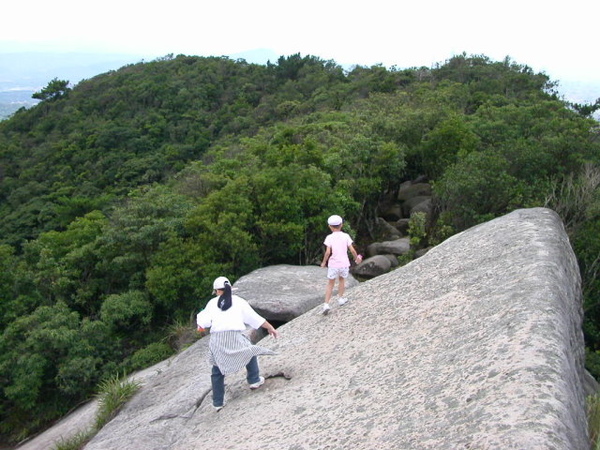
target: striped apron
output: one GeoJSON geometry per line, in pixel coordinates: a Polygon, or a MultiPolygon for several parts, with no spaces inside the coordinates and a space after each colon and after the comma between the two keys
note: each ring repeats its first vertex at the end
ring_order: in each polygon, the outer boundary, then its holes
{"type": "Polygon", "coordinates": [[[274,355],[276,353],[266,348],[252,344],[248,338],[239,331],[223,331],[210,334],[209,351],[208,359],[210,364],[218,367],[223,375],[234,373],[245,367],[250,361],[252,357],[262,355],[274,355]]]}

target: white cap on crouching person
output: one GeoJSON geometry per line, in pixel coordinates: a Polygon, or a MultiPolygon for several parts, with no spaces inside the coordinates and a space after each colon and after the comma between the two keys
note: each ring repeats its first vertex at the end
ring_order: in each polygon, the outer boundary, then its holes
{"type": "Polygon", "coordinates": [[[343,222],[343,220],[341,216],[337,215],[333,215],[328,218],[328,225],[333,226],[338,226],[342,224],[343,222]]]}
{"type": "Polygon", "coordinates": [[[229,284],[231,285],[229,280],[225,277],[221,276],[221,277],[216,278],[213,283],[213,290],[223,290],[225,286],[225,284],[229,284]]]}

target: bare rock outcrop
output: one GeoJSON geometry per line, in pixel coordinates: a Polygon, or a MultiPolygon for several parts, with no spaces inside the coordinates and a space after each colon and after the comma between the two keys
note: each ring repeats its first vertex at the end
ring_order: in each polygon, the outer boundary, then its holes
{"type": "Polygon", "coordinates": [[[219,448],[259,448],[336,449],[357,448],[404,449],[474,448],[489,449],[583,449],[588,447],[585,411],[581,290],[577,263],[559,217],[551,211],[543,208],[518,211],[458,234],[404,267],[357,286],[348,295],[350,302],[323,318],[316,309],[281,327],[281,340],[262,340],[280,355],[262,360],[264,375],[271,376],[262,392],[236,395],[218,417],[202,407],[189,423],[189,433],[172,447],[180,450],[206,441],[219,448]],[[282,372],[291,376],[290,380],[276,376],[282,372]]]}
{"type": "Polygon", "coordinates": [[[393,240],[380,242],[376,242],[371,244],[367,247],[367,256],[370,257],[376,255],[390,254],[397,256],[403,255],[409,252],[410,248],[410,239],[406,237],[393,240]]]}
{"type": "Polygon", "coordinates": [[[357,276],[367,279],[371,279],[386,273],[390,271],[394,267],[399,265],[397,258],[393,255],[376,255],[366,259],[358,265],[353,268],[353,273],[357,276]],[[392,258],[397,259],[393,265],[392,258]]]}
{"type": "MultiPolygon", "coordinates": [[[[258,269],[242,277],[234,283],[235,293],[248,300],[254,309],[269,321],[287,322],[305,313],[323,302],[325,294],[327,269],[315,266],[274,265],[258,269]]],[[[359,283],[351,274],[346,281],[346,290],[350,289],[359,283]]],[[[335,284],[334,294],[336,294],[338,283],[335,284]]]]}
{"type": "Polygon", "coordinates": [[[210,405],[210,372],[205,360],[206,337],[173,359],[137,393],[124,409],[87,444],[85,450],[136,449],[153,450],[201,448],[236,449],[345,449],[349,448],[404,449],[474,448],[481,449],[588,449],[585,409],[581,289],[578,265],[559,217],[549,209],[537,208],[517,211],[454,236],[407,265],[354,287],[347,295],[349,302],[323,317],[316,308],[280,327],[278,341],[266,336],[260,344],[278,352],[276,356],[260,357],[261,370],[267,381],[260,390],[249,391],[243,372],[227,377],[226,406],[217,414],[210,405]]]}
{"type": "Polygon", "coordinates": [[[417,197],[431,197],[432,193],[432,188],[430,184],[421,180],[414,180],[405,182],[401,185],[397,195],[397,200],[401,203],[412,200],[417,197]]]}

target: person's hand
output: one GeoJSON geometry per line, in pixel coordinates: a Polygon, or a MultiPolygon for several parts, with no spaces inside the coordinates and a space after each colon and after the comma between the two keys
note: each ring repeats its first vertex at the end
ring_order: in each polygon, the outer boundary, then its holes
{"type": "Polygon", "coordinates": [[[324,268],[325,266],[326,268],[326,263],[322,262],[320,265],[320,267],[324,268]]]}
{"type": "Polygon", "coordinates": [[[359,254],[355,259],[355,261],[358,265],[361,261],[362,263],[362,255],[359,254]]]}
{"type": "Polygon", "coordinates": [[[266,321],[262,324],[262,328],[266,329],[269,335],[273,337],[273,338],[277,338],[279,335],[278,331],[267,321],[266,321]]]}

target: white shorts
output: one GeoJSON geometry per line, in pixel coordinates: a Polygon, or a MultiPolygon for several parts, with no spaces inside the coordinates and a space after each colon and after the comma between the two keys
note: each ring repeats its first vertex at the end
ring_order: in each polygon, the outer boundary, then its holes
{"type": "Polygon", "coordinates": [[[328,268],[327,274],[327,278],[331,280],[335,280],[339,277],[344,279],[348,277],[349,273],[349,269],[350,268],[347,267],[343,268],[328,268]]]}

